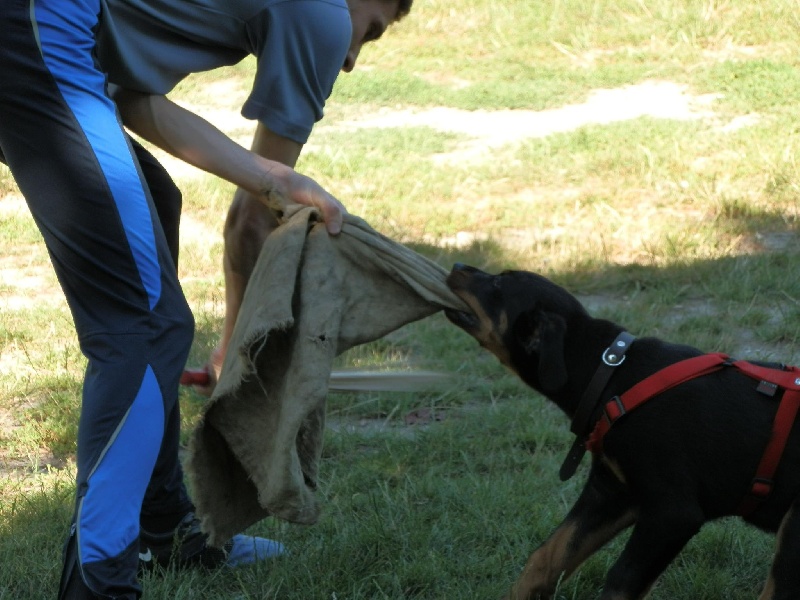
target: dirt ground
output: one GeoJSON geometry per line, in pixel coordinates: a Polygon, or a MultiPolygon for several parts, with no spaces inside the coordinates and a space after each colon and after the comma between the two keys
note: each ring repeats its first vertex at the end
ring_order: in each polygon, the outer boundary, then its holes
{"type": "MultiPolygon", "coordinates": [[[[495,148],[533,138],[542,138],[552,134],[571,131],[590,124],[605,124],[629,120],[645,116],[673,120],[716,119],[709,107],[719,95],[713,94],[694,96],[688,93],[686,87],[670,82],[654,80],[614,89],[599,89],[592,92],[585,102],[542,111],[523,110],[471,111],[441,107],[422,110],[408,109],[395,110],[387,109],[333,126],[342,129],[351,129],[413,126],[466,135],[473,138],[460,146],[458,151],[438,156],[436,160],[457,162],[487,159],[495,148]]],[[[719,127],[738,127],[738,123],[728,123],[719,127]]]]}
{"type": "MultiPolygon", "coordinates": [[[[533,138],[542,138],[555,133],[571,131],[590,124],[606,124],[648,116],[655,118],[675,120],[707,120],[722,130],[731,130],[751,124],[759,119],[757,115],[746,115],[728,122],[720,122],[710,107],[719,94],[692,95],[686,86],[667,81],[649,80],[638,84],[611,89],[598,89],[589,94],[585,102],[542,111],[524,110],[483,110],[469,111],[445,107],[436,107],[424,109],[400,108],[382,108],[375,112],[361,115],[356,119],[333,122],[321,121],[314,130],[350,131],[368,128],[429,127],[438,131],[462,134],[470,137],[458,151],[436,157],[436,161],[486,160],[493,150],[500,146],[533,138]]],[[[250,140],[241,133],[252,131],[252,123],[246,120],[235,111],[223,110],[216,106],[193,105],[191,108],[231,136],[240,136],[239,142],[249,146],[250,140]]],[[[174,176],[189,175],[197,170],[167,155],[159,155],[174,176]]],[[[313,133],[307,148],[314,149],[313,133]]],[[[223,94],[235,95],[231,90],[223,94]]]]}

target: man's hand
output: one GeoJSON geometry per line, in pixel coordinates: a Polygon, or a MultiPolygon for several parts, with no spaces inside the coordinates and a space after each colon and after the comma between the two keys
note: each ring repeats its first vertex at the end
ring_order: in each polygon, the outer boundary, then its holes
{"type": "Polygon", "coordinates": [[[346,212],[345,208],[335,197],[325,190],[314,180],[293,170],[290,176],[285,196],[290,200],[296,203],[317,208],[322,215],[329,233],[333,235],[340,233],[342,226],[343,216],[346,212]]]}

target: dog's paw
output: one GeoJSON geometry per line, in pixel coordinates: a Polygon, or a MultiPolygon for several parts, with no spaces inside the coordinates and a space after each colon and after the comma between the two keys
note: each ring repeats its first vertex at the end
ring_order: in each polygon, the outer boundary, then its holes
{"type": "Polygon", "coordinates": [[[506,594],[502,596],[499,600],[551,600],[554,596],[552,591],[545,591],[538,589],[521,590],[515,586],[506,594]]]}

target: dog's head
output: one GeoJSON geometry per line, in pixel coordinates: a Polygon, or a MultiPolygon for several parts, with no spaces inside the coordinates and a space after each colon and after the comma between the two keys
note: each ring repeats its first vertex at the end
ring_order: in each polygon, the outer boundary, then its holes
{"type": "Polygon", "coordinates": [[[565,345],[568,323],[576,317],[589,318],[583,306],[567,291],[540,275],[522,271],[507,271],[494,275],[466,265],[456,264],[447,278],[447,283],[451,290],[469,306],[471,313],[449,309],[444,312],[449,320],[477,339],[480,344],[495,355],[505,365],[517,373],[526,383],[546,394],[555,394],[566,384],[568,375],[565,357],[565,345]]]}

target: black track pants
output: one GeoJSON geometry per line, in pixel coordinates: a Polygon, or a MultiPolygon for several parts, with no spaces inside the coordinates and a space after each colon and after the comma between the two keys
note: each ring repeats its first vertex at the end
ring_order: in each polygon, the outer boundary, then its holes
{"type": "Polygon", "coordinates": [[[170,252],[138,163],[120,125],[114,105],[105,94],[104,77],[93,62],[94,33],[99,11],[99,0],[0,0],[0,147],[43,236],[72,313],[81,348],[88,361],[78,436],[78,473],[74,541],[81,577],[92,592],[102,597],[135,598],[142,594],[136,578],[140,513],[172,513],[191,509],[177,455],[179,423],[177,396],[179,380],[193,336],[193,319],[181,291],[170,252]]]}

